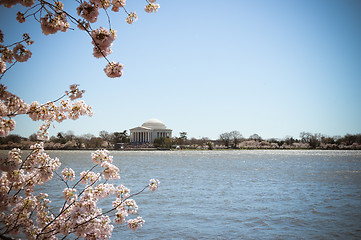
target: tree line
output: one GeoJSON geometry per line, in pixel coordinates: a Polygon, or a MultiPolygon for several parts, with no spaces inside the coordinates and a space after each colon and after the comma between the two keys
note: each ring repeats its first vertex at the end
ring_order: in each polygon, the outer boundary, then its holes
{"type": "MultiPolygon", "coordinates": [[[[154,148],[169,149],[173,148],[180,149],[336,149],[361,149],[361,134],[347,134],[343,136],[335,136],[331,137],[320,133],[313,134],[308,132],[301,132],[298,139],[288,136],[282,139],[271,138],[269,139],[263,139],[259,134],[253,134],[246,139],[238,130],[223,133],[219,135],[218,139],[212,140],[206,137],[198,138],[188,138],[187,132],[180,132],[178,137],[166,138],[163,137],[155,139],[154,144],[147,144],[135,145],[130,143],[130,138],[127,130],[120,132],[108,132],[104,130],[99,132],[98,136],[91,134],[75,135],[73,131],[59,132],[44,143],[47,149],[96,149],[101,148],[112,149],[135,148],[154,148]]],[[[4,137],[0,137],[0,149],[6,149],[17,148],[26,149],[38,140],[36,134],[32,134],[28,138],[13,134],[4,137]]]]}
{"type": "MultiPolygon", "coordinates": [[[[122,144],[129,143],[130,140],[126,130],[122,132],[114,132],[110,133],[103,130],[96,136],[92,134],[75,135],[73,131],[62,132],[58,132],[55,136],[50,137],[44,144],[46,149],[93,149],[104,148],[115,149],[120,148],[122,144]]],[[[13,134],[4,137],[0,137],[0,149],[7,149],[15,147],[27,149],[30,146],[37,141],[37,135],[35,134],[30,135],[28,138],[13,134]]]]}
{"type": "Polygon", "coordinates": [[[282,139],[271,138],[269,139],[263,139],[260,135],[256,134],[252,134],[249,138],[244,138],[239,131],[233,131],[220,134],[218,141],[219,141],[227,148],[239,149],[240,148],[261,149],[259,148],[270,149],[268,148],[275,149],[361,149],[361,134],[347,134],[343,136],[334,136],[332,137],[319,133],[314,134],[309,132],[301,132],[298,139],[288,136],[282,139]]]}

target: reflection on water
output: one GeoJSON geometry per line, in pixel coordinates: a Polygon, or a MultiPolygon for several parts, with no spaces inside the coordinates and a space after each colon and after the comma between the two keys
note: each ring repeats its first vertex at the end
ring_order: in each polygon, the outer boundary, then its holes
{"type": "MultiPolygon", "coordinates": [[[[134,234],[123,226],[116,227],[113,234],[113,239],[134,239],[138,238],[155,239],[355,239],[361,238],[361,151],[297,151],[257,150],[255,151],[200,151],[156,152],[112,152],[114,163],[121,169],[121,179],[116,183],[122,183],[135,192],[145,186],[151,178],[158,178],[161,182],[159,190],[154,193],[148,192],[135,198],[139,206],[139,213],[146,221],[144,227],[134,234]]],[[[61,168],[72,167],[77,173],[91,166],[90,151],[50,151],[51,157],[59,157],[63,163],[61,168]]],[[[43,185],[41,190],[55,196],[62,191],[62,184],[43,185]]]]}

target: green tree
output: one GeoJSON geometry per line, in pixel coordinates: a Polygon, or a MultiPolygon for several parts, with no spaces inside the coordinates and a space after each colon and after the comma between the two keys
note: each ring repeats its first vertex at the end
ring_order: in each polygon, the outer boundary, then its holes
{"type": "Polygon", "coordinates": [[[130,142],[130,139],[128,133],[127,135],[127,130],[122,131],[124,132],[114,132],[111,137],[112,140],[111,140],[113,144],[122,143],[126,143],[130,142]]]}
{"type": "Polygon", "coordinates": [[[157,148],[169,148],[169,150],[172,146],[172,139],[168,137],[159,137],[161,138],[156,138],[153,143],[153,146],[157,148]]]}
{"type": "Polygon", "coordinates": [[[64,133],[58,132],[58,135],[57,133],[55,141],[58,143],[65,144],[67,142],[64,136],[64,133]]]}

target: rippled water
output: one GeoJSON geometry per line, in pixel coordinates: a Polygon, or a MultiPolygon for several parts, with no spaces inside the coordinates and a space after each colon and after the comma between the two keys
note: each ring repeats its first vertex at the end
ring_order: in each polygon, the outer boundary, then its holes
{"type": "MultiPolygon", "coordinates": [[[[145,219],[145,225],[135,233],[122,226],[116,226],[112,239],[135,239],[139,238],[150,239],[361,239],[361,151],[295,151],[257,150],[255,151],[184,151],[150,152],[112,152],[114,162],[121,170],[121,177],[119,181],[135,192],[147,184],[150,178],[158,178],[161,182],[159,190],[154,193],[149,192],[135,197],[139,207],[139,215],[145,219]]],[[[63,162],[62,168],[71,167],[78,172],[91,165],[90,152],[80,152],[52,151],[49,155],[59,157],[63,162]]],[[[57,185],[43,186],[42,191],[54,193],[57,185]]]]}

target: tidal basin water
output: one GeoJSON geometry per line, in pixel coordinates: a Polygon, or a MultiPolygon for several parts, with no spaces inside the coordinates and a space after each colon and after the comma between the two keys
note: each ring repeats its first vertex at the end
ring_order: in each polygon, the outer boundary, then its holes
{"type": "MultiPolygon", "coordinates": [[[[134,198],[139,206],[139,214],[146,221],[143,227],[136,232],[129,231],[126,226],[115,225],[112,239],[318,239],[361,239],[361,151],[298,151],[256,150],[254,151],[169,151],[139,152],[113,151],[114,162],[120,169],[121,179],[115,183],[121,183],[130,188],[133,193],[145,186],[152,177],[161,180],[160,188],[154,194],[149,191],[134,198]]],[[[90,151],[50,151],[50,156],[60,158],[63,163],[61,168],[72,167],[77,173],[91,166],[90,151]]],[[[60,183],[43,186],[41,190],[52,195],[63,187],[60,183]]]]}

